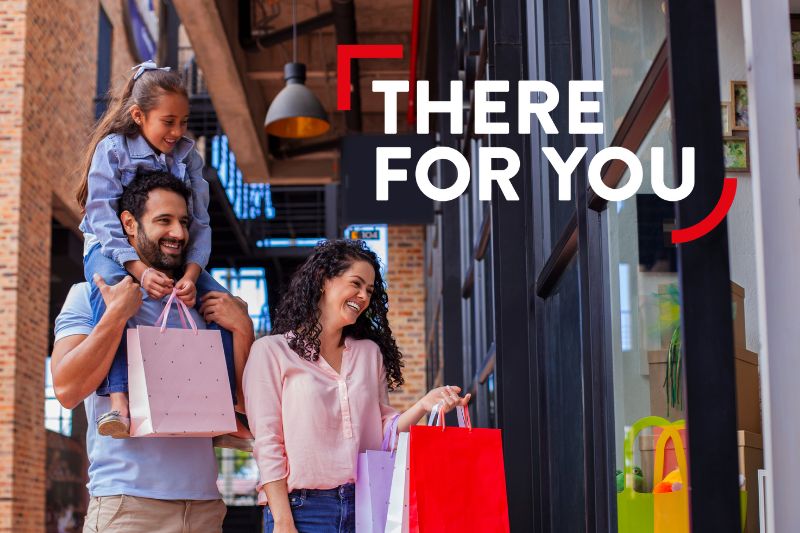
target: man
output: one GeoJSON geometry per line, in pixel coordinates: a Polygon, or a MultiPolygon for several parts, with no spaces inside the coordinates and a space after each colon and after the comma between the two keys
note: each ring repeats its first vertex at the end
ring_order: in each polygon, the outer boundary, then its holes
{"type": "MultiPolygon", "coordinates": [[[[87,431],[87,448],[89,459],[89,491],[91,498],[83,533],[148,533],[156,531],[167,533],[220,533],[226,509],[216,486],[217,466],[211,438],[137,438],[119,439],[98,435],[96,425],[89,423],[87,431]]],[[[51,364],[55,393],[61,404],[70,409],[83,400],[88,420],[109,410],[109,398],[95,395],[95,391],[107,373],[126,328],[153,324],[163,309],[163,301],[151,300],[129,276],[115,286],[108,286],[98,277],[96,281],[108,308],[101,319],[93,328],[88,283],[77,284],[73,287],[56,322],[56,340],[51,364]]],[[[121,222],[131,244],[146,264],[174,278],[181,266],[188,238],[189,215],[187,209],[188,188],[165,172],[137,176],[120,199],[121,222]]],[[[252,322],[242,304],[227,293],[208,293],[199,312],[191,310],[199,328],[206,326],[204,321],[213,321],[232,332],[237,394],[241,399],[241,376],[254,336],[252,322]]],[[[171,313],[169,327],[180,327],[176,313],[171,313]]]]}

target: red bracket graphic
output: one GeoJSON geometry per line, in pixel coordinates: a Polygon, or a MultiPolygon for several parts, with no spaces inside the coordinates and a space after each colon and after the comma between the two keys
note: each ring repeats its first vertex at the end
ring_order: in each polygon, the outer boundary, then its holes
{"type": "Polygon", "coordinates": [[[337,109],[341,111],[347,111],[351,109],[351,59],[403,59],[403,46],[398,44],[361,45],[354,44],[352,45],[337,45],[337,109]]]}
{"type": "Polygon", "coordinates": [[[736,178],[725,178],[721,195],[714,209],[701,221],[687,228],[677,229],[672,231],[671,240],[673,244],[680,244],[689,242],[704,236],[720,224],[727,214],[733,202],[736,192],[737,186],[737,182],[736,178]]]}

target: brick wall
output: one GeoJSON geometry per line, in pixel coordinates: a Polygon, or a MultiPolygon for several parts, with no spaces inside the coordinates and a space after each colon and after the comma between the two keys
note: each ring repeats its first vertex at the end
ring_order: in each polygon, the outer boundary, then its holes
{"type": "Polygon", "coordinates": [[[44,0],[30,0],[0,3],[0,188],[0,337],[0,532],[39,532],[45,530],[45,434],[43,418],[44,364],[48,349],[51,218],[55,202],[58,206],[57,214],[64,224],[78,224],[78,211],[71,197],[80,153],[92,122],[97,34],[97,1],[77,0],[55,4],[44,0]]]}
{"type": "Polygon", "coordinates": [[[424,226],[389,226],[388,237],[388,264],[387,277],[389,301],[389,322],[400,349],[404,356],[404,386],[391,393],[391,402],[397,408],[404,411],[425,394],[425,364],[426,360],[425,339],[425,285],[424,262],[424,226]]]}
{"type": "MultiPolygon", "coordinates": [[[[0,531],[13,531],[12,525],[23,510],[16,502],[20,466],[15,459],[19,443],[16,425],[18,389],[16,376],[27,369],[17,364],[17,333],[18,297],[17,288],[20,200],[22,156],[24,77],[26,2],[3,2],[0,6],[0,531]]],[[[44,493],[41,481],[30,485],[32,490],[44,493]]],[[[26,461],[36,460],[29,456],[26,461]]]]}

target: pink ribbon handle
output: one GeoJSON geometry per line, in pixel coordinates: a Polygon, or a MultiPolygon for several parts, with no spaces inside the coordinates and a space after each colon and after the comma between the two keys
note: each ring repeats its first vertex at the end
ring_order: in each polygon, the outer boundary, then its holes
{"type": "MultiPolygon", "coordinates": [[[[188,307],[182,300],[178,299],[179,308],[182,310],[185,315],[186,319],[188,322],[195,335],[199,332],[195,321],[192,316],[188,307]]],[[[185,322],[184,327],[185,329],[185,322]]]]}
{"type": "MultiPolygon", "coordinates": [[[[192,317],[187,306],[178,298],[177,303],[178,314],[184,329],[187,327],[187,320],[195,335],[197,335],[198,331],[196,323],[192,317]],[[186,319],[183,318],[185,314],[186,319]]],[[[154,325],[158,326],[160,323],[160,332],[163,333],[167,327],[167,322],[170,308],[176,299],[177,292],[177,288],[173,288],[172,292],[161,314],[155,322],[154,325]]]]}
{"type": "Polygon", "coordinates": [[[391,422],[384,433],[384,437],[382,443],[381,450],[393,452],[396,444],[397,434],[397,428],[399,420],[400,414],[394,416],[391,422]]]}

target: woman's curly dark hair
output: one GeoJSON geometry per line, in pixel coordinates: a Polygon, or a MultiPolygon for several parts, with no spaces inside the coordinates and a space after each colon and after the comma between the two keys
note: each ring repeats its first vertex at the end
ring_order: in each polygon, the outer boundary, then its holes
{"type": "Polygon", "coordinates": [[[373,267],[375,274],[373,291],[368,308],[360,315],[354,324],[344,328],[343,334],[357,339],[369,339],[377,344],[382,354],[388,386],[392,390],[403,384],[402,370],[403,364],[402,357],[388,323],[388,297],[381,274],[378,257],[363,241],[338,239],[319,242],[311,255],[293,275],[288,289],[277,309],[273,333],[280,334],[292,333],[288,340],[290,348],[304,359],[315,361],[319,359],[321,326],[319,322],[320,312],[318,304],[325,281],[339,276],[356,261],[365,261],[373,267]]]}

